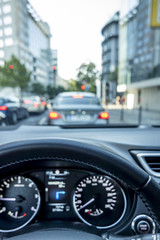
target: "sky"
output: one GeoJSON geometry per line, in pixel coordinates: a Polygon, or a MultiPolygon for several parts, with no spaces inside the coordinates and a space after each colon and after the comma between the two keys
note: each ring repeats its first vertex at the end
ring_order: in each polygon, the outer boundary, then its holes
{"type": "Polygon", "coordinates": [[[101,30],[104,25],[121,6],[121,0],[30,0],[30,2],[37,12],[42,19],[42,20],[47,22],[50,26],[51,31],[52,35],[51,44],[52,49],[58,49],[58,68],[59,74],[62,78],[67,79],[76,78],[77,69],[82,63],[91,61],[95,63],[99,72],[101,69],[101,43],[103,39],[101,34],[101,30]]]}

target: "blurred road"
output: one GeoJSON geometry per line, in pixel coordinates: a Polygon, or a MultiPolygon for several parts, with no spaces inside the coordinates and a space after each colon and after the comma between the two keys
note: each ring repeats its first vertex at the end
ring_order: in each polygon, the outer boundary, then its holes
{"type": "MultiPolygon", "coordinates": [[[[142,110],[142,112],[138,112],[140,111],[136,109],[131,110],[119,108],[120,109],[113,109],[105,107],[106,111],[108,111],[110,116],[109,121],[110,124],[138,124],[139,126],[139,122],[140,120],[142,125],[148,124],[146,125],[160,125],[160,112],[154,112],[150,111],[142,110]]],[[[22,120],[16,125],[47,125],[47,122],[49,110],[47,110],[41,114],[31,114],[28,119],[22,120]]]]}
{"type": "Polygon", "coordinates": [[[27,119],[22,120],[17,124],[24,125],[46,125],[47,123],[48,114],[49,110],[46,110],[46,111],[40,114],[35,114],[37,113],[31,114],[30,115],[27,119]]]}

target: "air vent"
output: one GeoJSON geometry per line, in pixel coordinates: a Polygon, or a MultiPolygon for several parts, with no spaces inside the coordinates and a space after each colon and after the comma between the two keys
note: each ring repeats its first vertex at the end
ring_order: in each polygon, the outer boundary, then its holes
{"type": "Polygon", "coordinates": [[[160,177],[160,152],[156,152],[158,151],[154,152],[146,152],[144,153],[140,152],[136,154],[138,160],[140,164],[144,169],[145,170],[150,174],[157,177],[160,177]]]}

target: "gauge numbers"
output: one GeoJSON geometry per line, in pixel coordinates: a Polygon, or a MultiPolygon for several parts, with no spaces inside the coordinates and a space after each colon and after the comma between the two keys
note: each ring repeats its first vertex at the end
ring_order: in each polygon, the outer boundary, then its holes
{"type": "Polygon", "coordinates": [[[0,184],[0,232],[10,232],[15,231],[23,227],[29,223],[34,217],[38,211],[40,204],[40,194],[38,189],[36,185],[31,179],[23,177],[24,176],[16,176],[3,180],[0,184]]]}
{"type": "Polygon", "coordinates": [[[73,201],[75,210],[77,214],[81,220],[89,225],[92,225],[98,228],[106,228],[111,227],[117,224],[123,217],[125,213],[126,209],[126,197],[123,191],[117,182],[109,177],[101,175],[91,175],[81,180],[77,186],[75,190],[73,201]]]}

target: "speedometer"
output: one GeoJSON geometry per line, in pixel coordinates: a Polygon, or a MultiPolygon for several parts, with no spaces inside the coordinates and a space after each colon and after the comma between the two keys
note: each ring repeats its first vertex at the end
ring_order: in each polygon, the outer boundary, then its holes
{"type": "Polygon", "coordinates": [[[115,226],[123,217],[126,211],[127,202],[126,197],[124,192],[118,183],[113,179],[107,176],[99,175],[91,175],[81,180],[77,186],[75,190],[73,202],[74,202],[74,207],[77,214],[82,221],[89,225],[92,225],[96,227],[101,229],[103,228],[107,228],[115,226]]]}

